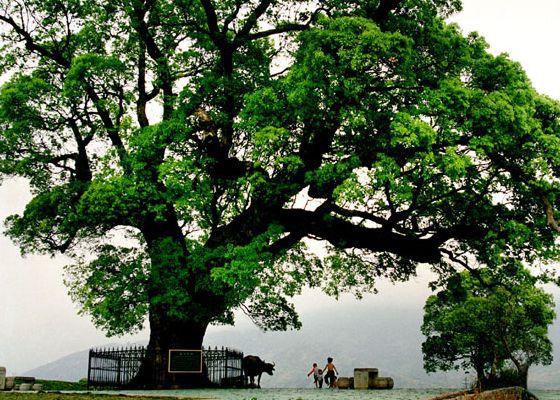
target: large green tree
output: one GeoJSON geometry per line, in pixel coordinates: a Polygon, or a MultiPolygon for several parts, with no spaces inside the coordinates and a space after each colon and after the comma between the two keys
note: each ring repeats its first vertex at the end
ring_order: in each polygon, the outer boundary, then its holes
{"type": "Polygon", "coordinates": [[[528,371],[530,366],[537,364],[549,365],[552,361],[552,344],[548,337],[548,326],[552,324],[555,317],[553,297],[542,289],[535,286],[536,280],[516,262],[511,260],[509,268],[499,274],[486,270],[479,271],[474,275],[468,271],[453,275],[446,279],[440,291],[427,299],[422,331],[426,338],[422,346],[424,357],[424,367],[429,372],[440,370],[447,371],[453,369],[476,370],[478,384],[484,388],[503,385],[515,385],[527,388],[528,371]],[[509,372],[512,368],[516,371],[513,375],[509,372]]]}
{"type": "Polygon", "coordinates": [[[112,335],[139,329],[147,318],[150,329],[149,354],[140,377],[148,385],[187,384],[196,377],[166,374],[167,348],[199,348],[209,323],[232,323],[232,311],[240,307],[261,326],[280,330],[301,325],[289,298],[306,286],[320,287],[333,296],[346,289],[357,294],[374,289],[375,278],[407,279],[421,262],[443,271],[462,265],[465,256],[491,267],[513,253],[528,262],[555,258],[560,167],[559,104],[535,92],[520,66],[506,57],[487,54],[485,41],[476,35],[464,37],[456,26],[446,24],[444,18],[461,7],[458,0],[283,1],[257,0],[0,0],[0,68],[9,79],[0,92],[0,173],[27,178],[34,196],[23,213],[7,219],[7,232],[24,252],[65,253],[76,258],[66,277],[72,296],[100,327],[112,335]],[[307,247],[311,238],[324,244],[317,256],[307,247]]]}

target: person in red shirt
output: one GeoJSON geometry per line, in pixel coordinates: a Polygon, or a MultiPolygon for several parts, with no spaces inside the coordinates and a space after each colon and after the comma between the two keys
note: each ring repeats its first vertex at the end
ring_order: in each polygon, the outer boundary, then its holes
{"type": "Polygon", "coordinates": [[[317,367],[317,363],[313,363],[312,369],[308,372],[307,377],[308,377],[312,374],[313,374],[315,387],[318,387],[319,379],[319,371],[320,371],[317,367]]]}

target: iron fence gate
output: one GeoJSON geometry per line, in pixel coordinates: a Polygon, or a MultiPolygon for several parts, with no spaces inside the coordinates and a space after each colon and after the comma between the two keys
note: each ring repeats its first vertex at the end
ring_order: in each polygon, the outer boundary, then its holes
{"type": "MultiPolygon", "coordinates": [[[[137,374],[147,353],[147,349],[141,345],[127,348],[95,349],[90,349],[88,367],[88,387],[99,387],[120,389],[126,387],[130,387],[130,383],[137,374]]],[[[237,350],[221,347],[223,348],[213,348],[202,349],[203,369],[207,374],[209,381],[216,386],[225,387],[238,387],[243,386],[243,378],[242,363],[243,353],[237,350]]]]}
{"type": "Polygon", "coordinates": [[[242,387],[244,383],[243,380],[243,376],[242,363],[243,353],[238,351],[223,347],[220,349],[216,348],[214,349],[208,348],[207,350],[203,350],[203,360],[206,366],[209,380],[216,385],[223,387],[242,387]]]}

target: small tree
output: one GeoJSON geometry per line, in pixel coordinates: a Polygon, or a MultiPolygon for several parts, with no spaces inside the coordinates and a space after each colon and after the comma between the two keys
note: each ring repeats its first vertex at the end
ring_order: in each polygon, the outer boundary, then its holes
{"type": "Polygon", "coordinates": [[[509,267],[506,276],[493,275],[487,270],[481,270],[475,276],[467,271],[452,276],[445,281],[444,288],[435,295],[430,296],[426,303],[424,321],[421,329],[427,340],[421,345],[424,356],[424,368],[429,372],[474,368],[480,385],[485,388],[512,384],[527,387],[528,370],[531,365],[538,364],[549,365],[552,360],[552,345],[547,336],[547,328],[555,319],[553,297],[540,288],[535,287],[535,279],[524,269],[520,268],[513,272],[509,267]],[[515,373],[511,373],[512,366],[515,373]]]}

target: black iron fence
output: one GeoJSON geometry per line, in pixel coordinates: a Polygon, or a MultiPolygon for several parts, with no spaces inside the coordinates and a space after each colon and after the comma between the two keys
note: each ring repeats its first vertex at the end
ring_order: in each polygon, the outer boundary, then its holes
{"type": "MultiPolygon", "coordinates": [[[[130,387],[131,380],[138,374],[141,365],[147,354],[147,349],[141,345],[127,348],[93,349],[89,350],[88,375],[88,387],[119,388],[130,387]]],[[[213,348],[202,349],[203,369],[212,384],[222,387],[236,387],[243,386],[243,377],[242,365],[243,352],[223,347],[221,349],[213,348]]]]}
{"type": "Polygon", "coordinates": [[[211,382],[222,387],[240,387],[244,385],[242,365],[243,353],[236,350],[222,347],[220,350],[216,346],[215,350],[210,348],[203,350],[203,361],[207,369],[208,377],[211,382]]]}
{"type": "Polygon", "coordinates": [[[146,355],[146,349],[142,346],[135,346],[135,347],[116,349],[117,348],[103,349],[90,349],[89,353],[88,372],[88,387],[96,387],[121,388],[125,386],[135,377],[139,370],[140,366],[146,355]]]}

